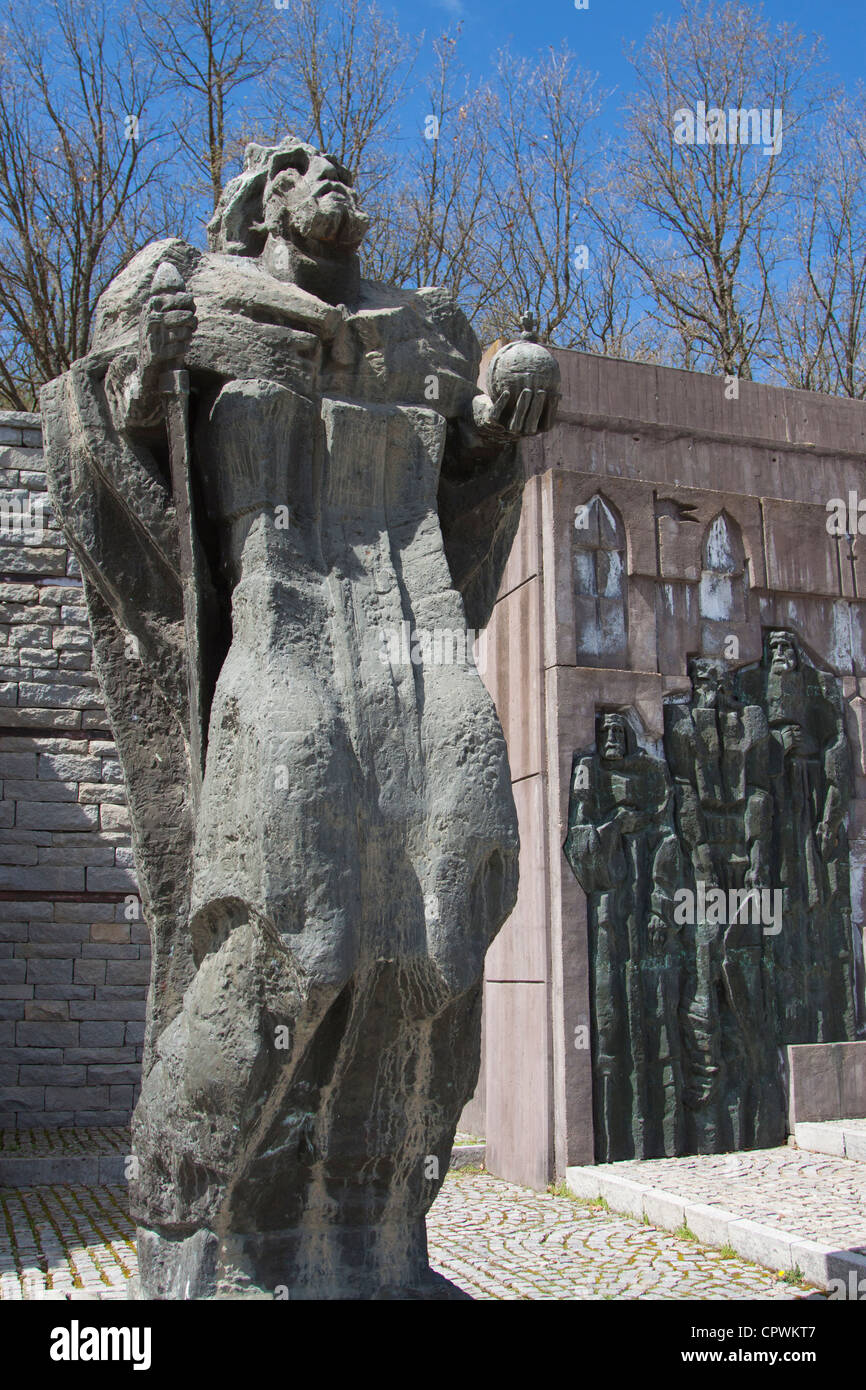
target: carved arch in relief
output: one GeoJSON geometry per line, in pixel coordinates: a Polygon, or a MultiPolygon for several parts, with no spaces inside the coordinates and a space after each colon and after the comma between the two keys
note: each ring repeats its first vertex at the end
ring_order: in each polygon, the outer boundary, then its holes
{"type": "Polygon", "coordinates": [[[628,648],[628,581],[625,525],[617,508],[602,493],[597,493],[578,509],[574,527],[572,556],[576,627],[576,662],[578,666],[626,669],[630,666],[628,648]]]}
{"type": "Polygon", "coordinates": [[[708,524],[702,540],[702,566],[699,590],[699,606],[702,620],[728,623],[744,623],[747,618],[748,590],[749,586],[747,560],[740,526],[723,508],[708,524]]]}

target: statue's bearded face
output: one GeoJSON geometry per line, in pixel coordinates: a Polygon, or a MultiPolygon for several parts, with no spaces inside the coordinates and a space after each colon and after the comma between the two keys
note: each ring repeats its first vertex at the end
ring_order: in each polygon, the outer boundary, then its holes
{"type": "Polygon", "coordinates": [[[771,671],[776,672],[785,672],[797,670],[797,654],[792,641],[786,634],[776,634],[770,638],[771,660],[771,671]]]}
{"type": "Polygon", "coordinates": [[[332,157],[299,148],[285,155],[285,166],[270,179],[264,199],[264,222],[271,232],[288,240],[298,241],[327,254],[353,253],[361,242],[368,226],[368,218],[361,212],[355,191],[351,188],[348,173],[332,157]]]}
{"type": "Polygon", "coordinates": [[[707,708],[714,708],[720,703],[720,698],[725,692],[725,673],[715,664],[711,662],[697,661],[692,668],[692,678],[694,694],[698,705],[707,708]]]}
{"type": "Polygon", "coordinates": [[[624,722],[616,717],[606,717],[601,724],[601,753],[603,758],[610,761],[618,761],[624,758],[626,753],[626,732],[624,722]]]}

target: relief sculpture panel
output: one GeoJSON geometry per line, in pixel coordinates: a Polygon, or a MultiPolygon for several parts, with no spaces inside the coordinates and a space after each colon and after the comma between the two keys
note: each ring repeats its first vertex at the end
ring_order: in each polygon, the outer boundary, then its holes
{"type": "Polygon", "coordinates": [[[596,749],[575,753],[564,853],[588,899],[595,1149],[597,1161],[762,1147],[785,1142],[786,1118],[779,1051],[789,1044],[851,1040],[855,1034],[854,953],[846,824],[852,774],[839,681],[810,663],[793,633],[777,629],[765,633],[761,662],[735,670],[720,658],[697,657],[690,663],[691,695],[666,700],[662,756],[638,747],[634,726],[623,712],[601,711],[596,720],[596,749]]]}

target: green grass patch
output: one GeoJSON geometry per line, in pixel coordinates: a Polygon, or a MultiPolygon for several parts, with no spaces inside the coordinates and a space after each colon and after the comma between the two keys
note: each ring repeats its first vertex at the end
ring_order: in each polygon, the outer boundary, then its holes
{"type": "Polygon", "coordinates": [[[574,1203],[590,1208],[602,1209],[606,1212],[610,1211],[609,1204],[603,1196],[589,1197],[578,1196],[569,1190],[564,1180],[556,1184],[548,1184],[547,1193],[552,1196],[567,1199],[574,1203]]]}

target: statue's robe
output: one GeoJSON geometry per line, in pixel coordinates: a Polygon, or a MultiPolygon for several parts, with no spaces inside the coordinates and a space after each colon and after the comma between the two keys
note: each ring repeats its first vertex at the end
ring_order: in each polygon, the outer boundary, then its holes
{"type": "MultiPolygon", "coordinates": [[[[682,1016],[687,1072],[687,1118],[690,1150],[701,1152],[769,1145],[784,1141],[784,1099],[775,1073],[766,1067],[766,1037],[772,1026],[772,1011],[765,996],[763,927],[750,901],[733,920],[698,921],[686,931],[688,962],[682,1016]]],[[[677,787],[677,828],[691,860],[693,890],[702,879],[706,888],[720,888],[728,901],[731,890],[770,888],[768,853],[772,829],[767,760],[769,736],[766,718],[758,703],[716,709],[671,702],[665,708],[665,751],[677,787]]]]}
{"type": "Polygon", "coordinates": [[[743,680],[763,698],[771,730],[770,784],[774,808],[773,853],[784,898],[784,931],[767,943],[772,969],[770,985],[778,1035],[782,1044],[846,1041],[856,1035],[855,948],[851,925],[849,853],[846,824],[853,774],[837,678],[810,665],[799,652],[795,671],[772,671],[769,656],[763,665],[744,674],[743,680]],[[817,832],[823,822],[833,828],[836,840],[823,853],[817,832]]]}
{"type": "Polygon", "coordinates": [[[207,254],[173,240],[145,248],[100,300],[90,353],[42,393],[52,497],[81,565],[92,622],[97,667],[125,771],[138,873],[155,950],[142,1085],[134,1132],[142,1179],[134,1193],[147,1286],[173,1297],[191,1268],[193,1292],[234,1257],[212,1244],[228,1229],[265,1278],[286,1283],[287,1247],[298,1250],[294,1275],[310,1294],[328,1283],[345,1230],[370,1227],[359,1290],[387,1266],[399,1287],[426,1267],[423,1217],[446,1171],[454,1127],[478,1075],[477,1025],[484,951],[516,900],[517,831],[504,742],[492,703],[471,663],[402,662],[382,633],[464,633],[487,623],[519,514],[522,479],[514,447],[478,434],[470,423],[480,352],[467,322],[444,290],[404,292],[367,284],[336,349],[315,330],[334,310],[243,257],[207,254]],[[178,535],[163,415],[133,402],[139,325],[156,267],[166,259],[178,269],[195,300],[198,325],[187,352],[202,651],[190,653],[185,636],[178,535]],[[193,792],[188,661],[202,683],[205,766],[200,802],[193,792]]]}
{"type": "Polygon", "coordinates": [[[564,853],[588,900],[589,946],[595,1154],[597,1162],[672,1156],[684,1151],[683,1084],[679,1023],[681,952],[674,928],[674,895],[682,877],[682,861],[671,817],[672,789],[665,765],[642,752],[633,752],[611,763],[595,755],[576,757],[572,791],[564,853]],[[648,928],[653,917],[668,928],[666,941],[652,944],[648,928]]]}

